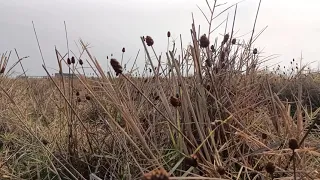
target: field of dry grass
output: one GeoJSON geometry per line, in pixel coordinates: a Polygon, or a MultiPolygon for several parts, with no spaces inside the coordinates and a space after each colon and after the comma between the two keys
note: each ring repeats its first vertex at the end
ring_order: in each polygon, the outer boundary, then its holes
{"type": "MultiPolygon", "coordinates": [[[[17,54],[19,60],[15,65],[22,65],[18,53],[2,55],[0,66],[0,179],[88,179],[91,173],[102,179],[143,179],[147,180],[188,179],[320,179],[320,136],[316,123],[320,124],[320,84],[318,74],[304,71],[305,67],[292,67],[292,70],[280,72],[280,68],[268,73],[259,64],[266,60],[254,46],[253,42],[257,35],[247,40],[233,38],[233,28],[213,44],[213,38],[198,32],[194,21],[191,30],[192,44],[185,48],[177,46],[159,56],[153,48],[153,40],[151,36],[141,37],[144,54],[148,62],[145,71],[138,75],[121,65],[122,60],[109,56],[110,71],[105,73],[84,42],[80,41],[82,52],[78,57],[65,55],[56,50],[58,67],[67,66],[70,74],[74,74],[75,78],[49,76],[47,79],[10,78],[10,68],[5,66],[11,55],[17,54]],[[96,74],[96,79],[76,75],[84,73],[84,67],[90,67],[96,74]]],[[[166,35],[170,38],[170,32],[166,35]]]]}

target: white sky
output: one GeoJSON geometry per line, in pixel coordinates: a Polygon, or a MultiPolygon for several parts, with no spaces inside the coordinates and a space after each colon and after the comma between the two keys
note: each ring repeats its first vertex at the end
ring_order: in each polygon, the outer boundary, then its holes
{"type": "MultiPolygon", "coordinates": [[[[181,33],[186,46],[190,41],[191,15],[193,11],[197,25],[201,24],[201,33],[207,33],[207,26],[204,18],[196,5],[198,5],[209,15],[205,0],[89,0],[71,0],[67,1],[59,0],[12,0],[8,1],[2,0],[0,8],[0,54],[17,48],[20,56],[31,56],[23,62],[30,75],[41,75],[46,74],[41,66],[42,62],[38,49],[32,26],[32,20],[34,22],[47,66],[57,68],[54,46],[63,54],[67,52],[63,20],[67,22],[70,47],[78,56],[78,51],[74,42],[81,38],[85,41],[90,43],[93,48],[91,50],[94,55],[105,68],[109,62],[105,57],[113,53],[116,58],[121,59],[121,48],[126,46],[124,61],[135,58],[136,53],[143,48],[139,36],[148,35],[153,37],[157,53],[165,52],[167,44],[166,34],[169,29],[174,38],[178,38],[181,33]]],[[[302,53],[304,63],[317,61],[313,64],[314,69],[318,67],[318,54],[320,38],[320,21],[318,14],[320,0],[262,0],[257,26],[257,32],[267,25],[268,27],[255,44],[258,49],[263,50],[264,55],[278,54],[282,56],[272,61],[287,65],[294,58],[298,59],[302,53]]],[[[237,17],[235,27],[239,35],[248,33],[252,28],[259,0],[245,0],[238,5],[237,17]]],[[[219,25],[229,14],[231,20],[235,8],[231,9],[215,20],[213,26],[219,25]]],[[[218,3],[228,2],[222,7],[218,8],[217,12],[238,1],[232,0],[219,0],[218,3]]],[[[143,66],[145,57],[140,56],[138,65],[143,66]]],[[[11,64],[17,60],[13,52],[11,59],[11,64]]],[[[214,35],[218,35],[224,31],[220,29],[214,35]]],[[[19,68],[15,70],[22,72],[19,68]]],[[[248,39],[249,35],[243,38],[248,39]]]]}

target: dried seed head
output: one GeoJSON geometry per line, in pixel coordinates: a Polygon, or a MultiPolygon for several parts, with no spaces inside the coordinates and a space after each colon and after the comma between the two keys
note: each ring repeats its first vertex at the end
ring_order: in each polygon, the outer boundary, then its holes
{"type": "Polygon", "coordinates": [[[206,88],[209,92],[211,88],[211,86],[209,84],[206,86],[206,88]]]}
{"type": "Polygon", "coordinates": [[[125,51],[125,47],[123,47],[122,50],[123,54],[125,51]]]}
{"type": "Polygon", "coordinates": [[[193,153],[190,157],[186,157],[184,160],[186,166],[188,167],[192,166],[193,167],[197,167],[198,166],[198,162],[197,159],[198,159],[196,155],[194,154],[193,153]]]}
{"type": "Polygon", "coordinates": [[[232,39],[232,44],[236,44],[236,39],[234,39],[236,38],[232,39]]]}
{"type": "Polygon", "coordinates": [[[142,180],[169,180],[169,175],[166,170],[165,170],[162,168],[158,169],[157,169],[143,175],[142,180]]]}
{"type": "Polygon", "coordinates": [[[208,59],[204,62],[206,62],[206,66],[211,67],[212,67],[212,61],[209,59],[208,59]]]}
{"type": "Polygon", "coordinates": [[[5,71],[5,67],[3,66],[0,71],[0,74],[3,74],[5,71]]]}
{"type": "Polygon", "coordinates": [[[267,134],[266,133],[262,133],[262,139],[267,139],[267,134]]]}
{"type": "Polygon", "coordinates": [[[265,167],[265,171],[266,169],[267,173],[272,174],[275,172],[275,167],[274,163],[270,162],[268,162],[265,167]]]}
{"type": "Polygon", "coordinates": [[[253,53],[255,56],[258,52],[259,51],[255,48],[253,51],[253,53]]]}
{"type": "Polygon", "coordinates": [[[83,63],[82,58],[81,60],[80,58],[79,63],[82,67],[83,63]]]}
{"type": "Polygon", "coordinates": [[[210,42],[206,35],[205,34],[201,36],[200,39],[200,47],[203,48],[207,48],[209,46],[210,42]]]}
{"type": "Polygon", "coordinates": [[[67,58],[67,64],[70,65],[71,63],[71,62],[70,58],[67,58]]]}
{"type": "Polygon", "coordinates": [[[226,171],[222,166],[218,166],[217,168],[217,172],[220,173],[218,174],[222,176],[223,175],[227,172],[226,171]]]}
{"type": "Polygon", "coordinates": [[[45,139],[41,139],[41,142],[45,145],[49,144],[49,141],[45,139]]]}
{"type": "Polygon", "coordinates": [[[154,40],[149,36],[147,36],[145,40],[148,46],[152,46],[154,44],[154,40]]]}
{"type": "Polygon", "coordinates": [[[80,94],[78,90],[76,93],[76,96],[79,96],[80,94]]]}
{"type": "Polygon", "coordinates": [[[224,36],[223,43],[226,43],[228,40],[230,36],[228,35],[230,34],[225,34],[224,36]]]}
{"type": "Polygon", "coordinates": [[[180,102],[179,98],[177,98],[173,96],[170,97],[170,102],[172,105],[172,106],[176,107],[181,106],[181,102],[180,102]]]}
{"type": "Polygon", "coordinates": [[[293,150],[298,149],[299,148],[298,141],[295,139],[293,138],[289,140],[289,148],[293,150]]]}
{"type": "Polygon", "coordinates": [[[214,54],[215,51],[215,49],[214,45],[211,45],[211,50],[214,54]]]}
{"type": "Polygon", "coordinates": [[[116,73],[116,77],[117,76],[122,73],[122,67],[118,61],[116,59],[112,58],[110,61],[111,65],[116,73]]]}
{"type": "Polygon", "coordinates": [[[77,102],[81,103],[79,102],[81,102],[81,98],[79,97],[77,97],[77,102]]]}
{"type": "Polygon", "coordinates": [[[171,34],[169,30],[167,33],[167,36],[168,38],[171,37],[171,34]]]}
{"type": "Polygon", "coordinates": [[[225,59],[225,53],[226,52],[222,51],[220,53],[220,60],[222,63],[225,59]]]}
{"type": "Polygon", "coordinates": [[[91,100],[91,98],[87,93],[85,96],[86,100],[89,100],[87,101],[91,100]]]}
{"type": "Polygon", "coordinates": [[[71,59],[71,63],[74,64],[75,64],[75,58],[73,56],[71,59]]]}

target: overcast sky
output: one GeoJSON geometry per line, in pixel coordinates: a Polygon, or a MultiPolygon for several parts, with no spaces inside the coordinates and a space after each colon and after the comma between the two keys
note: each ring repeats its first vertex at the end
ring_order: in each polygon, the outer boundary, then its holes
{"type": "MultiPolygon", "coordinates": [[[[136,54],[142,46],[139,36],[148,35],[153,37],[157,53],[165,52],[167,44],[166,32],[170,30],[174,38],[178,38],[181,33],[186,46],[190,41],[191,13],[194,13],[196,24],[201,26],[201,33],[207,33],[206,22],[197,5],[209,15],[205,0],[100,0],[27,0],[12,0],[8,1],[2,0],[0,8],[0,53],[17,49],[20,56],[31,56],[22,63],[27,70],[28,75],[43,75],[44,71],[41,66],[42,62],[33,30],[32,21],[34,21],[36,29],[47,66],[53,68],[57,67],[54,46],[64,55],[67,51],[64,27],[64,21],[66,21],[70,47],[72,51],[79,55],[75,43],[81,38],[92,45],[91,53],[98,59],[102,66],[106,67],[108,63],[106,57],[112,53],[116,58],[121,59],[121,48],[126,46],[126,52],[124,56],[124,61],[133,60],[136,54]]],[[[288,64],[292,58],[298,59],[302,53],[304,63],[316,61],[312,66],[317,68],[319,59],[320,25],[319,10],[320,0],[309,0],[305,1],[297,0],[262,0],[257,26],[257,32],[266,26],[268,27],[255,44],[258,49],[264,51],[263,55],[279,54],[282,55],[272,62],[284,62],[281,64],[288,64]]],[[[237,17],[235,27],[238,36],[250,32],[253,24],[259,0],[245,0],[238,5],[237,17]]],[[[231,19],[235,8],[232,8],[214,21],[214,27],[221,23],[229,14],[231,19]]],[[[237,1],[221,0],[217,3],[228,3],[217,9],[217,13],[237,1]]],[[[143,67],[144,61],[142,50],[138,62],[143,67]]],[[[11,64],[17,60],[14,52],[10,60],[11,64]]],[[[221,37],[218,33],[224,33],[220,28],[215,35],[221,37]]],[[[249,35],[241,38],[248,39],[249,35]]],[[[16,71],[22,71],[16,67],[16,71]]],[[[50,70],[51,74],[56,71],[50,70]]]]}

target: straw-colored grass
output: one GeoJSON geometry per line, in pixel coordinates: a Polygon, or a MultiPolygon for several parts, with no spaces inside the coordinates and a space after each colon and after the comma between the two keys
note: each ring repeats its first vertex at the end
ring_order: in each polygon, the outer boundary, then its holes
{"type": "MultiPolygon", "coordinates": [[[[5,67],[7,71],[0,74],[0,171],[1,179],[88,179],[90,174],[94,174],[102,179],[149,179],[156,174],[162,174],[164,179],[205,179],[258,179],[267,178],[290,179],[294,178],[315,179],[320,178],[319,166],[320,162],[319,136],[316,124],[320,117],[319,75],[304,72],[304,67],[295,70],[290,74],[279,76],[277,70],[271,73],[260,69],[260,63],[265,60],[254,47],[255,34],[248,40],[233,40],[233,29],[215,44],[209,35],[209,47],[193,22],[191,32],[192,42],[190,46],[167,51],[160,59],[150,42],[145,42],[145,37],[140,37],[148,64],[143,73],[138,77],[128,69],[123,69],[122,59],[113,59],[113,66],[117,74],[111,69],[106,75],[82,39],[79,44],[82,49],[82,54],[76,57],[76,63],[68,65],[68,54],[64,55],[56,50],[58,66],[61,72],[63,66],[69,67],[69,72],[76,78],[60,77],[52,77],[44,65],[44,71],[48,73],[48,79],[11,78],[6,64],[12,54],[4,54],[1,59],[0,68],[5,67]],[[76,75],[84,72],[85,67],[90,67],[96,74],[96,79],[76,75]],[[292,151],[287,143],[293,138],[299,143],[299,148],[292,151]],[[77,64],[81,58],[83,65],[77,64]]],[[[19,60],[15,65],[22,64],[22,60],[15,51],[19,60]]],[[[211,28],[212,20],[207,18],[211,28]]],[[[210,15],[212,19],[215,8],[210,15]]]]}

